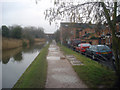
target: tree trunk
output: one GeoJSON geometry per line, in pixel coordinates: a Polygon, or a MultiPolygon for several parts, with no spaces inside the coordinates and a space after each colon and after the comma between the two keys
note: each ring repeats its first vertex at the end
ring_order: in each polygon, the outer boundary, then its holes
{"type": "Polygon", "coordinates": [[[117,31],[116,26],[116,14],[117,6],[117,2],[114,2],[114,10],[113,17],[113,21],[110,20],[110,16],[104,2],[101,2],[101,4],[104,10],[106,19],[107,19],[109,26],[112,31],[112,43],[113,49],[112,47],[115,57],[115,69],[117,77],[117,79],[115,83],[114,87],[120,88],[120,40],[117,36],[116,38],[115,32],[117,31]]]}
{"type": "Polygon", "coordinates": [[[117,78],[116,82],[114,86],[120,88],[120,39],[119,38],[115,38],[114,36],[113,42],[114,46],[113,44],[113,50],[115,54],[115,69],[117,77],[117,78]]]}

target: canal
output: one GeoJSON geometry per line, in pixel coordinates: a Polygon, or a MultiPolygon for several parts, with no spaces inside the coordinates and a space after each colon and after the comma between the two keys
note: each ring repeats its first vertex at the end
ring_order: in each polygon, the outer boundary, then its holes
{"type": "Polygon", "coordinates": [[[2,88],[12,88],[17,81],[27,68],[32,62],[39,53],[41,49],[44,45],[42,44],[36,44],[29,46],[25,48],[20,47],[15,49],[8,50],[2,51],[2,88]]]}

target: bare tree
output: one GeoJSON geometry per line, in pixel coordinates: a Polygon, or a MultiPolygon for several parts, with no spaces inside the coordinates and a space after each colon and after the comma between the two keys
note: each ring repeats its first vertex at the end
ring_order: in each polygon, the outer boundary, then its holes
{"type": "Polygon", "coordinates": [[[44,14],[45,14],[45,19],[47,19],[50,23],[57,20],[65,20],[73,22],[78,22],[87,23],[89,22],[96,23],[100,22],[102,24],[106,22],[109,26],[111,31],[112,31],[112,41],[113,51],[115,55],[115,68],[116,74],[118,77],[117,81],[115,85],[119,87],[120,87],[119,85],[120,81],[120,38],[116,36],[116,30],[117,32],[116,25],[116,16],[120,14],[120,2],[116,1],[115,3],[114,0],[110,0],[110,2],[108,2],[104,0],[102,1],[104,2],[82,2],[84,3],[77,2],[77,3],[72,0],[67,0],[67,2],[65,2],[62,0],[54,0],[54,7],[46,10],[44,14]],[[116,47],[117,46],[119,47],[116,47]]]}
{"type": "Polygon", "coordinates": [[[101,4],[104,10],[105,16],[109,25],[109,26],[112,31],[112,39],[113,49],[115,56],[115,66],[116,74],[118,77],[116,84],[116,86],[120,87],[119,85],[120,81],[120,38],[116,36],[115,32],[116,33],[117,32],[116,23],[117,9],[118,5],[117,7],[117,2],[114,2],[113,9],[113,20],[110,19],[109,11],[108,10],[105,4],[105,3],[102,2],[101,4]],[[118,48],[117,46],[118,44],[118,48]]]}

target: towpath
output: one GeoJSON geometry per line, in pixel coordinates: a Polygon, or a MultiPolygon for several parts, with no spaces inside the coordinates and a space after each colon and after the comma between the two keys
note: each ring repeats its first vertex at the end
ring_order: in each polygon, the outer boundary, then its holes
{"type": "Polygon", "coordinates": [[[57,46],[55,41],[53,41],[49,48],[47,59],[48,65],[47,75],[46,86],[44,87],[49,88],[87,88],[87,87],[80,79],[77,75],[75,71],[73,70],[72,66],[62,53],[60,50],[61,49],[57,46]]]}

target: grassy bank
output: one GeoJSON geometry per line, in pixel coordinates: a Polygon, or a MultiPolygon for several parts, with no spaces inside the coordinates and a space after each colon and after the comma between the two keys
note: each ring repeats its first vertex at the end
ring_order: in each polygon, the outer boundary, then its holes
{"type": "Polygon", "coordinates": [[[26,70],[14,86],[13,88],[44,88],[46,79],[47,69],[47,63],[46,58],[48,51],[48,49],[49,45],[46,46],[41,50],[39,54],[32,63],[26,70]]]}
{"type": "Polygon", "coordinates": [[[15,48],[20,47],[23,45],[23,41],[27,43],[28,45],[29,41],[27,40],[16,39],[8,38],[4,38],[3,36],[2,41],[2,50],[6,50],[15,48]]]}
{"type": "MultiPolygon", "coordinates": [[[[29,43],[30,41],[26,39],[19,39],[7,38],[3,37],[2,40],[2,50],[5,50],[12,49],[24,46],[29,46],[29,43]]],[[[47,41],[45,39],[37,38],[35,38],[34,41],[34,43],[39,43],[43,44],[47,41]]]]}
{"type": "Polygon", "coordinates": [[[39,42],[43,43],[47,41],[43,38],[35,38],[34,41],[35,43],[39,43],[39,42]]]}
{"type": "Polygon", "coordinates": [[[61,49],[64,53],[64,54],[69,55],[73,55],[79,60],[83,63],[84,63],[84,65],[78,66],[73,66],[74,69],[80,78],[80,79],[84,80],[82,81],[88,85],[88,87],[93,88],[104,87],[108,87],[108,88],[112,87],[114,83],[116,78],[115,73],[115,72],[109,69],[108,69],[104,66],[103,66],[100,64],[92,60],[91,59],[84,56],[74,51],[73,51],[70,49],[64,46],[59,44],[59,45],[61,49]]]}

